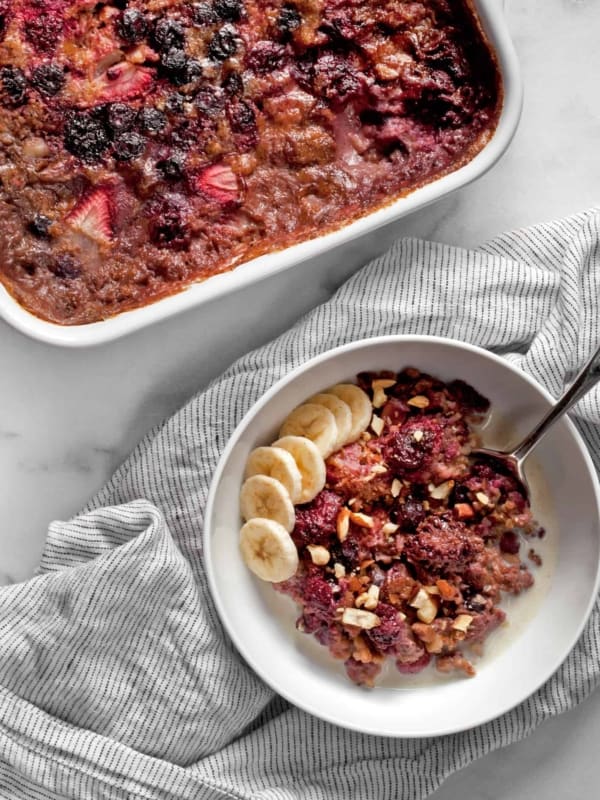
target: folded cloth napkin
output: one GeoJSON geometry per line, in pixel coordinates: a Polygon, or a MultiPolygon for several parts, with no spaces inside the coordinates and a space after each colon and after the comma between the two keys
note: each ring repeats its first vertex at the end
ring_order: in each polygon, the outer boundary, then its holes
{"type": "MultiPolygon", "coordinates": [[[[384,334],[423,333],[459,338],[501,352],[558,396],[566,379],[600,339],[600,210],[591,210],[558,222],[506,234],[473,251],[409,239],[398,242],[386,255],[366,266],[325,303],[276,340],[242,358],[165,424],[150,433],[79,518],[51,524],[39,573],[33,580],[0,589],[0,796],[9,798],[135,800],[251,798],[262,800],[378,800],[427,797],[449,775],[480,756],[527,736],[544,720],[576,705],[596,686],[600,672],[600,610],[597,603],[583,636],[561,668],[533,697],[499,719],[458,735],[414,740],[398,740],[359,735],[322,722],[279,699],[241,660],[221,628],[208,592],[201,551],[202,519],[208,488],[220,451],[245,412],[280,377],[315,354],[350,340],[384,334]]],[[[598,464],[600,460],[600,393],[597,389],[577,405],[578,423],[598,464]]]]}

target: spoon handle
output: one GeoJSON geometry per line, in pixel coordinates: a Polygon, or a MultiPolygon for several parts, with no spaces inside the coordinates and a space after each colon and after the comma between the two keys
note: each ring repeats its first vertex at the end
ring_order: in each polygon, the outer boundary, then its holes
{"type": "Polygon", "coordinates": [[[599,346],[580,371],[569,388],[513,452],[514,456],[519,460],[523,460],[559,417],[565,413],[600,380],[600,348],[599,346]]]}

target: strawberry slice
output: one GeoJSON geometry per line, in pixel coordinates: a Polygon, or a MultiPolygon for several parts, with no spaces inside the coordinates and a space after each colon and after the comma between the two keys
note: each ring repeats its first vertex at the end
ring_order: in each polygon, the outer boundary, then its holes
{"type": "Polygon", "coordinates": [[[66,217],[66,222],[72,227],[90,238],[103,243],[110,243],[113,237],[113,217],[114,213],[112,196],[110,190],[106,187],[98,187],[86,193],[66,217]]]}
{"type": "Polygon", "coordinates": [[[238,204],[241,199],[241,188],[239,179],[229,166],[222,164],[215,164],[206,168],[196,175],[195,180],[195,188],[204,195],[207,199],[214,200],[226,207],[230,207],[238,204]]]}
{"type": "Polygon", "coordinates": [[[151,69],[135,65],[124,60],[107,68],[94,82],[94,98],[96,102],[115,102],[133,99],[144,95],[150,90],[154,82],[154,74],[151,69]]]}

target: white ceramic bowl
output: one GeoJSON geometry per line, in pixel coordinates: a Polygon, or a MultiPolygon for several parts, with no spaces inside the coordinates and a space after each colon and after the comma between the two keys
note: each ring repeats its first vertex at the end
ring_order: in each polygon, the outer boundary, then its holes
{"type": "Polygon", "coordinates": [[[321,255],[382,226],[395,221],[435,201],[481,176],[496,163],[508,146],[517,128],[522,106],[522,87],[516,55],[510,37],[502,5],[498,0],[472,0],[498,59],[504,90],[504,101],[498,125],[493,137],[476,157],[461,168],[426,185],[378,210],[335,231],[279,251],[260,256],[230,271],[191,285],[183,291],[142,308],[123,313],[107,320],[86,325],[60,326],[35,317],[18,304],[0,283],[0,318],[31,337],[52,344],[71,347],[94,345],[115,339],[191,308],[203,305],[221,296],[321,255]]]}
{"type": "Polygon", "coordinates": [[[484,442],[494,446],[509,445],[532,426],[552,402],[549,394],[533,380],[502,359],[474,346],[433,337],[397,336],[360,341],[332,350],[304,364],[276,384],[256,403],[234,432],[217,467],[207,504],[204,536],[205,560],[210,586],[220,617],[239,652],[265,682],[292,703],[332,723],[371,734],[404,737],[439,735],[466,729],[496,717],[522,701],[546,681],[566,657],[582,631],[598,591],[600,548],[600,491],[596,474],[584,443],[569,418],[562,418],[539,446],[527,471],[533,485],[532,506],[537,517],[548,528],[545,539],[532,543],[545,557],[534,588],[502,605],[508,612],[509,624],[490,635],[483,658],[476,663],[477,675],[470,680],[456,673],[442,676],[430,667],[428,676],[401,676],[393,667],[383,686],[370,691],[351,684],[341,663],[336,661],[310,636],[295,631],[294,624],[299,612],[292,600],[255,578],[245,566],[238,550],[239,515],[237,502],[246,458],[253,447],[272,442],[284,417],[303,400],[335,382],[351,379],[361,370],[400,369],[410,364],[445,380],[461,377],[492,401],[492,418],[484,430],[484,442]]]}

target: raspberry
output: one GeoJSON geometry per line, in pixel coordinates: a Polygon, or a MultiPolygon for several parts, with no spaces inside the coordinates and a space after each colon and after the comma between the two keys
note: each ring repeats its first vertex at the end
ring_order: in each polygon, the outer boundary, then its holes
{"type": "Polygon", "coordinates": [[[259,74],[268,73],[281,68],[284,62],[285,56],[285,49],[282,45],[269,41],[259,41],[254,46],[247,56],[246,63],[248,67],[259,74]]]}
{"type": "Polygon", "coordinates": [[[325,544],[332,537],[336,535],[336,523],[338,514],[342,506],[342,500],[336,493],[324,490],[310,503],[296,507],[296,524],[292,535],[296,544],[300,547],[310,544],[325,544]]]}

